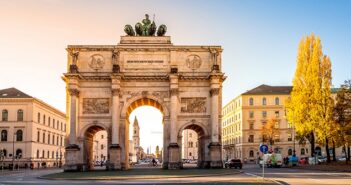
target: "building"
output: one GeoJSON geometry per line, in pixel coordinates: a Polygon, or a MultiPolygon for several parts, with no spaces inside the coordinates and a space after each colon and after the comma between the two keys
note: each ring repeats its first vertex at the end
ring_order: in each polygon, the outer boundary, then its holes
{"type": "Polygon", "coordinates": [[[197,160],[198,158],[198,137],[196,132],[192,130],[188,129],[187,129],[183,131],[182,146],[182,155],[183,153],[182,159],[186,159],[197,160]]]}
{"type": "MultiPolygon", "coordinates": [[[[223,107],[222,112],[222,133],[223,159],[225,160],[229,158],[238,158],[244,161],[251,162],[255,162],[261,153],[259,151],[259,145],[262,143],[268,143],[262,136],[262,126],[271,120],[275,120],[275,128],[279,129],[279,134],[274,135],[274,144],[270,147],[273,152],[280,153],[285,157],[293,154],[294,148],[298,157],[306,157],[310,156],[310,145],[307,140],[306,145],[299,145],[298,141],[293,142],[295,133],[293,125],[286,120],[286,110],[284,105],[292,90],[292,86],[269,86],[263,84],[240,95],[223,107]]],[[[316,152],[320,155],[325,155],[325,149],[316,143],[316,152]]],[[[335,89],[332,89],[332,96],[335,97],[335,89]]],[[[337,154],[341,155],[341,149],[337,149],[337,154]]]]}
{"type": "Polygon", "coordinates": [[[67,135],[66,130],[66,115],[60,111],[40,100],[24,93],[15,88],[9,88],[0,90],[0,107],[1,115],[0,126],[1,138],[0,143],[1,163],[6,167],[12,167],[12,163],[16,167],[30,167],[37,168],[46,167],[61,166],[64,161],[65,147],[65,139],[67,135]]]}
{"type": "Polygon", "coordinates": [[[93,138],[94,142],[94,149],[93,154],[95,162],[99,161],[99,162],[108,160],[107,159],[107,154],[108,140],[106,131],[100,131],[96,133],[93,138]]]}

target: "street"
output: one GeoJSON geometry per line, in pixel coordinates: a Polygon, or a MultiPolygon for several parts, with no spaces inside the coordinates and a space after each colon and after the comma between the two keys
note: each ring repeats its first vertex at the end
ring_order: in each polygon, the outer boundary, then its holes
{"type": "MultiPolygon", "coordinates": [[[[245,165],[243,169],[243,173],[231,175],[214,176],[183,178],[176,178],[144,179],[132,180],[134,179],[120,181],[112,180],[99,180],[81,181],[75,180],[71,181],[65,180],[49,180],[37,178],[40,176],[48,174],[61,172],[61,169],[31,170],[23,170],[19,172],[2,172],[0,178],[0,185],[15,184],[52,184],[56,185],[63,184],[89,184],[93,185],[100,184],[182,184],[180,183],[190,184],[247,184],[246,182],[250,182],[249,184],[260,184],[262,177],[262,169],[255,165],[245,165]]],[[[339,172],[327,172],[286,168],[269,168],[265,170],[265,178],[273,180],[270,184],[281,184],[302,185],[300,184],[308,185],[312,184],[325,185],[351,185],[351,173],[339,172]]]]}

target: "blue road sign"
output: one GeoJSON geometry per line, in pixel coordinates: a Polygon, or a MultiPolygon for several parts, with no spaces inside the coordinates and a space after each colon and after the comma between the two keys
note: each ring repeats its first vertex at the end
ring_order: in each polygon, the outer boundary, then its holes
{"type": "Polygon", "coordinates": [[[266,153],[268,150],[268,146],[264,144],[260,145],[260,150],[262,153],[266,153]]]}

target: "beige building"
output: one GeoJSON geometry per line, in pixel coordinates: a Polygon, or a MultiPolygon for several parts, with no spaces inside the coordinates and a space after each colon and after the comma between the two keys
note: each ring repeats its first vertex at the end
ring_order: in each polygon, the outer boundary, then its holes
{"type": "MultiPolygon", "coordinates": [[[[311,156],[310,151],[310,144],[299,145],[298,141],[294,141],[294,129],[292,124],[287,122],[285,113],[286,113],[284,104],[289,96],[293,86],[275,86],[261,85],[240,95],[223,107],[222,112],[222,135],[223,157],[224,160],[231,158],[238,158],[248,162],[255,162],[260,154],[259,149],[259,145],[263,143],[267,144],[267,141],[263,141],[261,130],[263,125],[267,123],[269,120],[274,119],[277,121],[275,127],[279,129],[279,134],[274,135],[274,144],[271,148],[274,153],[281,153],[283,157],[285,157],[293,154],[294,148],[298,157],[306,157],[311,156]]],[[[320,155],[326,156],[325,148],[316,143],[315,151],[320,155]]],[[[336,151],[336,155],[339,156],[343,155],[339,147],[336,151]]],[[[332,89],[333,97],[335,97],[335,89],[332,89]]]]}
{"type": "Polygon", "coordinates": [[[40,100],[30,96],[14,88],[9,88],[7,89],[0,90],[0,109],[1,113],[0,128],[1,135],[0,146],[1,161],[0,165],[7,167],[14,165],[14,166],[40,168],[45,166],[50,167],[61,165],[64,161],[66,130],[66,115],[60,111],[40,100]]]}
{"type": "Polygon", "coordinates": [[[183,131],[182,146],[182,159],[192,159],[197,160],[198,158],[198,137],[196,132],[192,130],[187,129],[183,131]]]}
{"type": "Polygon", "coordinates": [[[106,161],[107,159],[107,146],[108,148],[107,142],[108,144],[107,132],[105,131],[98,131],[94,136],[94,150],[93,155],[95,160],[95,164],[98,160],[99,162],[103,161],[106,161]]]}

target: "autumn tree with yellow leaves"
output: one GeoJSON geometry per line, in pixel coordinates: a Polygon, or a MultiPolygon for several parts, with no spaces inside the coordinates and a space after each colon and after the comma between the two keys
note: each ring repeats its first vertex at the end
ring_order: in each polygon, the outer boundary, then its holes
{"type": "MultiPolygon", "coordinates": [[[[289,122],[293,123],[297,134],[306,137],[309,141],[311,145],[311,156],[314,156],[315,143],[316,141],[323,142],[326,147],[326,151],[329,151],[328,140],[329,134],[333,128],[332,114],[333,108],[333,101],[330,95],[330,89],[332,76],[331,73],[331,63],[329,57],[325,55],[323,55],[321,42],[320,38],[312,34],[303,38],[302,39],[299,45],[295,75],[293,81],[293,87],[290,98],[287,103],[287,118],[289,122]]],[[[328,158],[330,162],[329,152],[327,152],[328,158]]]]}
{"type": "Polygon", "coordinates": [[[279,137],[280,133],[279,126],[279,121],[276,119],[273,118],[269,120],[262,126],[261,132],[263,139],[262,137],[263,142],[269,143],[268,144],[272,147],[274,144],[275,140],[275,136],[278,135],[279,137]]]}

